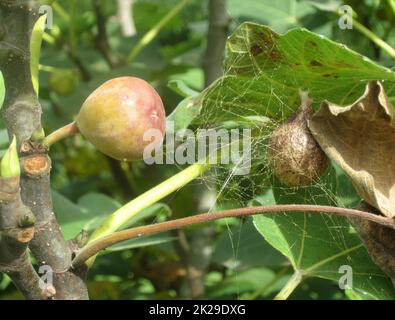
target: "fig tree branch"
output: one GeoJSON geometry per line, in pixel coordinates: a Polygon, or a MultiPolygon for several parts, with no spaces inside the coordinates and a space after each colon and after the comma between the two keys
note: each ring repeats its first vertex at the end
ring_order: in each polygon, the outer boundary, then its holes
{"type": "Polygon", "coordinates": [[[27,253],[27,247],[34,234],[34,217],[30,209],[23,204],[20,196],[19,177],[7,178],[0,178],[0,268],[0,272],[6,273],[12,280],[16,286],[27,299],[38,300],[52,297],[46,296],[44,291],[40,289],[39,281],[40,279],[33,267],[27,253]]]}
{"type": "MultiPolygon", "coordinates": [[[[20,182],[22,202],[32,211],[35,217],[35,229],[34,236],[29,243],[29,247],[41,266],[46,265],[53,269],[55,299],[88,299],[86,286],[82,278],[74,272],[67,271],[71,263],[72,251],[62,234],[53,211],[51,197],[50,176],[51,162],[44,148],[31,140],[32,136],[41,129],[41,107],[32,84],[30,66],[30,40],[33,27],[39,16],[39,1],[22,0],[16,2],[0,1],[0,19],[2,34],[0,45],[0,68],[3,72],[6,89],[6,96],[3,113],[9,136],[16,136],[19,149],[22,168],[22,174],[20,182]]],[[[20,281],[28,286],[31,281],[28,277],[21,276],[20,281]]],[[[18,267],[23,266],[23,262],[19,261],[18,267]]]]}
{"type": "Polygon", "coordinates": [[[289,212],[290,213],[305,212],[323,214],[332,214],[345,217],[365,219],[393,229],[395,229],[395,223],[392,219],[374,214],[358,210],[337,207],[316,205],[294,204],[288,205],[272,205],[242,208],[200,214],[150,225],[133,228],[121,231],[105,236],[98,238],[80,250],[73,260],[72,265],[75,268],[80,266],[90,258],[96,255],[102,250],[119,242],[138,237],[159,233],[182,228],[189,226],[221,219],[233,217],[240,217],[261,214],[269,214],[289,212]]]}

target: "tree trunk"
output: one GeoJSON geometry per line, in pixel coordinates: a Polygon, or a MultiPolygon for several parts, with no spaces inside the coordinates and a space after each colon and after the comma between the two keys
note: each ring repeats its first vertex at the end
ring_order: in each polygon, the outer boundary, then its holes
{"type": "MultiPolygon", "coordinates": [[[[22,175],[20,180],[21,194],[21,199],[23,203],[35,216],[34,238],[29,242],[29,247],[41,266],[46,266],[47,273],[45,279],[53,280],[42,292],[42,298],[65,299],[88,299],[87,289],[84,280],[84,270],[71,271],[70,267],[73,251],[62,235],[53,210],[51,198],[50,177],[51,162],[43,146],[31,140],[33,134],[41,130],[41,107],[31,81],[30,62],[30,40],[33,27],[39,16],[38,10],[39,6],[37,1],[22,0],[16,1],[6,1],[2,0],[0,4],[0,68],[3,72],[6,89],[6,96],[3,111],[3,115],[10,137],[15,135],[17,139],[22,168],[22,175]]],[[[23,248],[19,245],[21,252],[19,264],[25,264],[25,273],[10,274],[14,282],[19,288],[30,285],[32,292],[21,292],[28,298],[41,298],[33,291],[39,292],[37,278],[23,248]]],[[[14,216],[12,229],[20,230],[17,220],[18,210],[8,210],[8,215],[14,216]]],[[[2,239],[2,249],[6,250],[7,246],[2,239]]],[[[4,211],[2,207],[1,216],[5,220],[4,211]]],[[[22,202],[17,199],[19,208],[22,202]]]]}

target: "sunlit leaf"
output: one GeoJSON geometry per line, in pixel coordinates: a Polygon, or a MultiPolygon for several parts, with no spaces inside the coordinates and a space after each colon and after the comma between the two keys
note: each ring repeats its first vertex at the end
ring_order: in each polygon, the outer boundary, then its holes
{"type": "MultiPolygon", "coordinates": [[[[395,299],[395,292],[391,280],[374,264],[356,232],[351,227],[348,221],[343,217],[304,213],[293,213],[291,214],[260,215],[254,216],[254,224],[265,240],[287,257],[292,264],[294,269],[302,272],[305,277],[317,277],[337,281],[345,274],[339,272],[340,266],[348,266],[352,268],[353,288],[361,293],[366,293],[376,299],[395,299]]],[[[331,170],[325,178],[325,186],[321,185],[290,192],[274,182],[275,187],[255,204],[280,204],[301,203],[334,204],[327,194],[332,194],[333,201],[337,192],[337,175],[331,170]]]]}
{"type": "Polygon", "coordinates": [[[284,34],[277,34],[268,27],[251,23],[244,23],[236,29],[229,39],[227,44],[224,76],[201,94],[202,104],[200,114],[195,117],[194,123],[215,127],[226,121],[235,121],[247,116],[265,116],[275,120],[284,120],[294,112],[299,104],[298,89],[304,88],[309,90],[309,96],[314,100],[313,108],[317,109],[322,100],[326,100],[342,105],[348,104],[356,100],[362,92],[367,81],[372,80],[384,80],[384,86],[389,97],[395,95],[395,73],[340,44],[305,29],[293,29],[284,34]]]}

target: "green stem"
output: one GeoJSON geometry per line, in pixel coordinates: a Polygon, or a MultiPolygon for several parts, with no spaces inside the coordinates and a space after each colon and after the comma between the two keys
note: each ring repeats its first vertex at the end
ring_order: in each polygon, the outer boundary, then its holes
{"type": "Polygon", "coordinates": [[[395,49],[392,47],[386,42],[380,38],[374,33],[356,20],[354,20],[353,23],[354,28],[364,35],[379,47],[385,51],[392,59],[395,59],[395,49]]]}
{"type": "Polygon", "coordinates": [[[168,195],[182,187],[197,178],[209,168],[208,164],[197,163],[192,165],[146,192],[131,201],[116,211],[103,222],[102,226],[95,231],[90,238],[89,243],[98,238],[112,233],[120,228],[120,227],[137,214],[148,207],[154,204],[168,195]]]}
{"type": "MultiPolygon", "coordinates": [[[[197,178],[210,168],[209,164],[203,163],[197,163],[192,165],[158,185],[134,199],[110,215],[96,231],[92,235],[88,243],[92,242],[96,239],[110,234],[117,230],[129,220],[142,211],[190,182],[197,178]]],[[[88,267],[93,264],[95,257],[88,260],[88,267]]]]}
{"type": "Polygon", "coordinates": [[[47,147],[49,148],[50,147],[55,143],[65,138],[73,135],[79,132],[78,126],[77,126],[76,122],[73,122],[55,131],[50,134],[43,140],[43,144],[47,147]]]}
{"type": "Polygon", "coordinates": [[[70,17],[66,10],[56,1],[51,4],[51,5],[53,9],[65,22],[69,23],[70,21],[70,17]]]}
{"type": "Polygon", "coordinates": [[[276,296],[274,299],[277,300],[286,300],[303,280],[303,275],[301,271],[297,269],[285,285],[281,290],[276,296]]]}
{"type": "Polygon", "coordinates": [[[182,0],[165,16],[150,30],[146,33],[134,47],[128,56],[127,62],[130,64],[134,61],[141,51],[153,40],[169,21],[179,13],[187,4],[190,0],[182,0]]]}
{"type": "MultiPolygon", "coordinates": [[[[210,165],[205,163],[195,163],[187,168],[149,190],[131,201],[111,214],[103,223],[92,235],[89,240],[88,244],[99,238],[103,237],[112,233],[117,230],[129,220],[145,209],[177,190],[181,188],[201,175],[210,168],[210,165]]],[[[96,257],[96,255],[87,260],[88,267],[91,267],[96,257]]]]}
{"type": "MultiPolygon", "coordinates": [[[[361,33],[383,50],[393,59],[395,59],[395,49],[392,47],[386,42],[379,37],[373,32],[367,28],[362,24],[356,20],[357,14],[354,10],[352,13],[353,18],[352,23],[352,24],[355,29],[361,33]]],[[[341,16],[341,15],[338,11],[334,12],[339,16],[341,16]]],[[[392,3],[393,0],[391,0],[392,3]]]]}
{"type": "Polygon", "coordinates": [[[48,43],[52,45],[55,45],[56,43],[56,38],[49,34],[45,32],[43,34],[43,40],[48,43]]]}

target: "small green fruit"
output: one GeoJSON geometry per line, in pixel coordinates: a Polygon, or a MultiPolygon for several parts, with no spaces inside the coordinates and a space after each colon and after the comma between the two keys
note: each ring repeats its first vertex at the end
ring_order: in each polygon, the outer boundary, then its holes
{"type": "Polygon", "coordinates": [[[21,173],[20,166],[20,165],[17,148],[17,144],[15,134],[11,143],[8,149],[4,155],[1,161],[1,176],[5,178],[10,178],[19,177],[21,173]]]}
{"type": "Polygon", "coordinates": [[[61,96],[67,96],[72,94],[75,90],[78,83],[78,74],[73,70],[69,70],[63,69],[65,70],[57,70],[51,73],[49,77],[49,87],[52,91],[61,96]]]}
{"type": "Polygon", "coordinates": [[[327,157],[313,137],[309,130],[307,122],[313,111],[311,107],[312,102],[308,97],[307,92],[300,92],[302,104],[294,115],[287,121],[281,125],[272,133],[268,147],[267,157],[269,164],[277,178],[284,184],[290,187],[296,187],[309,186],[320,178],[324,173],[328,165],[328,161],[327,157]]]}
{"type": "Polygon", "coordinates": [[[142,159],[145,147],[153,143],[162,143],[165,130],[165,111],[161,98],[152,86],[145,81],[141,79],[133,77],[121,77],[107,81],[93,92],[84,102],[76,119],[77,126],[84,137],[92,143],[98,150],[111,157],[120,160],[135,160],[142,159]],[[160,140],[155,141],[148,139],[144,139],[144,134],[151,129],[155,129],[160,136],[160,140]]]}

